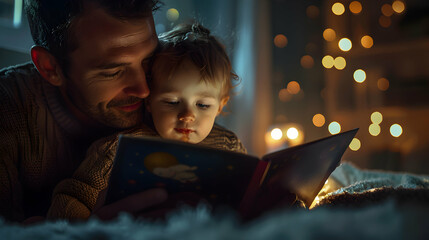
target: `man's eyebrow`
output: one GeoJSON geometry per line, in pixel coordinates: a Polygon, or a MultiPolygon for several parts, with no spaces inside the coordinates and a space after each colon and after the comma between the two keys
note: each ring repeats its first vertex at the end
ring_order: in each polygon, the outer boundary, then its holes
{"type": "Polygon", "coordinates": [[[97,69],[111,69],[119,67],[126,66],[130,65],[132,63],[118,63],[112,62],[114,63],[103,63],[99,65],[96,66],[97,69]]]}

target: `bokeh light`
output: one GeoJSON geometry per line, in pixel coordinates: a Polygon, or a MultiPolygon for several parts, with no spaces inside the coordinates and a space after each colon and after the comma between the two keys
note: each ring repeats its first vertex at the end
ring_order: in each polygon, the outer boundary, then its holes
{"type": "Polygon", "coordinates": [[[171,8],[167,10],[166,16],[169,21],[173,22],[178,20],[179,18],[179,12],[178,10],[174,8],[171,8]]]}
{"type": "Polygon", "coordinates": [[[349,5],[349,7],[350,11],[354,14],[359,14],[362,10],[362,6],[360,2],[358,1],[352,1],[349,5]]]}
{"type": "Polygon", "coordinates": [[[341,130],[341,126],[338,122],[335,121],[331,122],[328,126],[328,130],[330,133],[331,134],[336,134],[340,132],[341,130]]]}
{"type": "Polygon", "coordinates": [[[383,15],[388,17],[392,16],[394,12],[391,5],[386,3],[387,4],[383,4],[381,8],[381,11],[383,15]]]}
{"type": "Polygon", "coordinates": [[[283,48],[288,44],[288,40],[286,36],[282,34],[277,34],[274,38],[274,45],[279,48],[283,48]]]}
{"type": "Polygon", "coordinates": [[[288,88],[284,88],[280,90],[278,96],[280,101],[285,102],[289,101],[290,99],[291,101],[292,96],[287,89],[288,88]]]}
{"type": "Polygon", "coordinates": [[[302,57],[301,58],[300,62],[302,67],[308,69],[313,67],[314,66],[314,62],[313,58],[309,55],[306,55],[302,57]]]}
{"type": "Polygon", "coordinates": [[[374,123],[370,125],[369,128],[369,133],[373,136],[377,136],[379,135],[381,131],[381,127],[377,124],[374,123]]]}
{"type": "Polygon", "coordinates": [[[373,45],[373,38],[367,35],[366,35],[362,37],[361,40],[361,45],[365,48],[371,48],[373,45]]]}
{"type": "Polygon", "coordinates": [[[320,11],[318,7],[314,5],[311,5],[307,7],[306,12],[307,16],[310,18],[314,19],[318,17],[320,13],[320,11]]]}
{"type": "Polygon", "coordinates": [[[373,112],[370,117],[371,121],[372,121],[372,123],[376,124],[380,124],[383,120],[383,115],[381,113],[376,111],[377,112],[373,112]]]}
{"type": "Polygon", "coordinates": [[[400,126],[402,125],[397,124],[393,124],[392,126],[391,124],[390,131],[391,135],[394,137],[398,137],[402,135],[403,131],[402,127],[400,126]]]}
{"type": "Polygon", "coordinates": [[[319,114],[315,114],[312,119],[313,124],[317,127],[322,127],[325,123],[325,118],[322,114],[318,113],[319,114]]]}
{"type": "Polygon", "coordinates": [[[349,51],[352,47],[352,43],[350,39],[346,38],[342,38],[338,43],[339,48],[343,51],[349,51]]]}
{"type": "Polygon", "coordinates": [[[385,27],[383,28],[387,28],[391,25],[391,21],[390,17],[385,16],[381,15],[383,16],[380,16],[379,21],[380,26],[385,27]]]}
{"type": "Polygon", "coordinates": [[[291,94],[298,94],[300,90],[300,86],[298,82],[294,81],[290,81],[287,85],[287,91],[291,94]]]}
{"type": "Polygon", "coordinates": [[[332,12],[336,15],[341,15],[345,12],[345,8],[343,4],[338,2],[336,4],[335,2],[332,6],[332,12]]]}
{"type": "Polygon", "coordinates": [[[366,75],[365,71],[361,70],[363,69],[359,69],[354,72],[353,77],[356,82],[361,83],[365,81],[366,79],[366,75]]]}
{"type": "Polygon", "coordinates": [[[329,68],[328,69],[333,67],[334,65],[334,58],[332,56],[328,55],[327,55],[323,57],[322,60],[322,64],[325,68],[329,68]]]}
{"type": "Polygon", "coordinates": [[[326,28],[328,29],[325,29],[323,33],[323,37],[326,41],[331,42],[329,41],[334,41],[336,38],[336,32],[332,29],[330,28],[326,28]]]}
{"type": "Polygon", "coordinates": [[[389,87],[389,80],[388,80],[385,78],[381,78],[377,80],[377,85],[378,89],[382,91],[386,91],[389,87]]]}
{"type": "Polygon", "coordinates": [[[283,134],[281,130],[282,129],[276,128],[274,128],[271,132],[271,138],[275,140],[278,140],[282,138],[283,134]]]}
{"type": "Polygon", "coordinates": [[[404,2],[397,0],[392,3],[392,7],[393,11],[395,11],[397,13],[401,13],[405,10],[405,6],[404,2]]]}
{"type": "Polygon", "coordinates": [[[346,60],[344,58],[339,56],[340,57],[336,57],[334,60],[334,65],[336,69],[341,70],[345,68],[346,66],[346,60]]]}
{"type": "Polygon", "coordinates": [[[361,147],[361,143],[359,139],[355,138],[353,138],[353,139],[349,145],[349,148],[353,151],[358,151],[361,147]]]}
{"type": "Polygon", "coordinates": [[[297,129],[298,128],[292,127],[288,129],[286,133],[287,137],[290,139],[294,139],[298,138],[299,133],[297,129]]]}

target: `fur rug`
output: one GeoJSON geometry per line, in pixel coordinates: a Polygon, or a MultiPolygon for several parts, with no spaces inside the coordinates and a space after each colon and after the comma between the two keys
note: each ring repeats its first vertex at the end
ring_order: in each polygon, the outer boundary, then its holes
{"type": "Polygon", "coordinates": [[[206,240],[217,239],[304,239],[388,239],[392,240],[401,239],[426,239],[429,234],[429,177],[412,175],[404,173],[391,173],[361,170],[349,164],[343,164],[332,175],[329,182],[337,187],[325,195],[316,207],[311,210],[300,208],[277,209],[249,222],[242,223],[233,212],[212,213],[203,204],[196,208],[182,208],[172,214],[164,221],[152,222],[140,219],[135,219],[125,213],[111,222],[104,222],[94,219],[84,222],[71,223],[66,221],[44,222],[28,226],[24,226],[6,222],[0,219],[0,239],[62,239],[66,240],[73,239],[155,239],[159,240],[178,239],[202,239],[206,240]]]}

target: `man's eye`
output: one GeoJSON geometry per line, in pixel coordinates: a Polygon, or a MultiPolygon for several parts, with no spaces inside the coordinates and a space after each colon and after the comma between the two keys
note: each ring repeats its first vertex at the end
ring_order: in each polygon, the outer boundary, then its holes
{"type": "Polygon", "coordinates": [[[199,103],[197,103],[197,105],[199,108],[206,109],[210,108],[211,105],[199,103]]]}
{"type": "Polygon", "coordinates": [[[122,72],[123,71],[119,70],[113,73],[101,73],[102,76],[106,78],[114,78],[120,75],[122,72]]]}

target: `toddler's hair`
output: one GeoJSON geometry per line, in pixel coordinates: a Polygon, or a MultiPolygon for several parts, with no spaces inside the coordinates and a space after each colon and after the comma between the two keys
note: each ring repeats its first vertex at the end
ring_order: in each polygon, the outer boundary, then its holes
{"type": "Polygon", "coordinates": [[[202,81],[213,84],[221,84],[221,98],[230,96],[231,89],[238,83],[239,78],[233,71],[229,57],[227,55],[225,48],[215,37],[211,35],[208,29],[197,23],[179,25],[167,32],[159,35],[160,47],[160,51],[155,57],[152,69],[152,78],[162,77],[171,78],[184,61],[188,60],[199,69],[202,81]]]}

